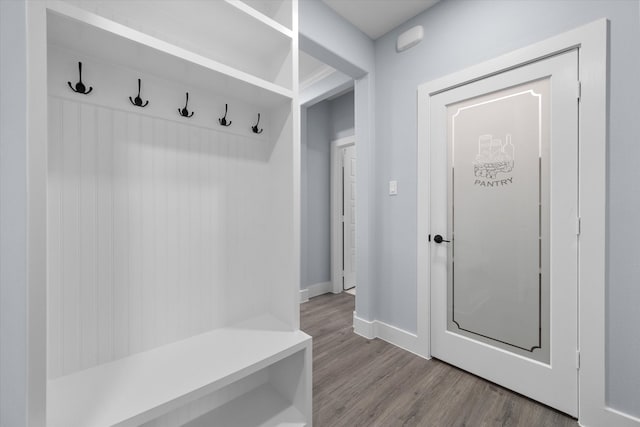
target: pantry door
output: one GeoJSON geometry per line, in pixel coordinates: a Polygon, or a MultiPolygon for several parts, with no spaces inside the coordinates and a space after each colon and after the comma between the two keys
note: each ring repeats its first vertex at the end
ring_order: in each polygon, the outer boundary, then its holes
{"type": "Polygon", "coordinates": [[[429,110],[430,134],[430,216],[431,352],[433,356],[574,416],[577,416],[577,282],[578,106],[578,53],[574,50],[444,91],[431,97],[429,110]]]}

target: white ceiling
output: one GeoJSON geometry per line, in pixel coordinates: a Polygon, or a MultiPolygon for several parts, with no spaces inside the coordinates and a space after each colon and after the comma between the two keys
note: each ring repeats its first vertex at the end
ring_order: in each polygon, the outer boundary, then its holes
{"type": "Polygon", "coordinates": [[[385,34],[399,25],[437,3],[439,0],[321,0],[326,4],[352,24],[374,40],[385,34]]]}

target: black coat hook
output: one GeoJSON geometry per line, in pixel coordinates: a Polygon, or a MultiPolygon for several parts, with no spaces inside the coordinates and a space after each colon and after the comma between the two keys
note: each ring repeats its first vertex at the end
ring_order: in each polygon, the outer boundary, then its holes
{"type": "Polygon", "coordinates": [[[232,121],[228,121],[228,123],[226,119],[228,108],[228,104],[225,104],[225,113],[224,117],[219,119],[219,124],[227,127],[231,125],[232,121]]]}
{"type": "Polygon", "coordinates": [[[79,80],[75,85],[75,89],[74,86],[70,83],[72,82],[68,82],[69,87],[75,92],[87,95],[91,92],[93,88],[89,86],[89,90],[86,90],[86,86],[83,84],[82,79],[82,62],[78,62],[79,74],[79,80]]]}
{"type": "Polygon", "coordinates": [[[186,98],[185,107],[181,109],[178,109],[179,113],[182,117],[186,117],[189,118],[193,116],[194,114],[194,112],[189,113],[189,112],[187,108],[188,104],[189,96],[188,92],[186,92],[186,98]]]}
{"type": "Polygon", "coordinates": [[[258,120],[256,124],[251,127],[253,133],[258,134],[262,133],[263,131],[263,129],[258,129],[258,125],[260,120],[260,113],[258,113],[258,120]]]}
{"type": "Polygon", "coordinates": [[[138,93],[134,100],[132,97],[129,97],[130,102],[134,105],[140,107],[146,107],[149,103],[148,99],[143,105],[143,101],[140,96],[141,88],[141,79],[138,79],[138,93]]]}

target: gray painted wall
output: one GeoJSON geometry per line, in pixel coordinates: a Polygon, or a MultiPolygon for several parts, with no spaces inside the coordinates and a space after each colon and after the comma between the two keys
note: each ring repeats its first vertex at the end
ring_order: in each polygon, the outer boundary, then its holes
{"type": "Polygon", "coordinates": [[[331,281],[331,272],[330,223],[331,219],[330,202],[330,167],[331,141],[354,134],[354,111],[353,90],[331,101],[324,101],[305,109],[302,115],[303,126],[301,160],[301,281],[300,288],[304,289],[314,284],[331,281]]]}
{"type": "Polygon", "coordinates": [[[353,91],[350,91],[330,101],[330,126],[332,134],[332,140],[346,137],[354,135],[354,95],[353,91]]]}
{"type": "Polygon", "coordinates": [[[330,146],[331,131],[329,125],[330,114],[328,102],[321,102],[307,109],[306,120],[306,136],[302,142],[301,183],[302,187],[301,196],[302,209],[301,224],[302,231],[301,236],[302,257],[301,268],[301,288],[306,288],[311,285],[331,280],[330,265],[330,212],[329,208],[330,192],[329,182],[330,146]]]}
{"type": "Polygon", "coordinates": [[[640,417],[640,335],[636,332],[640,321],[640,285],[640,223],[638,219],[640,200],[638,160],[640,156],[640,17],[639,2],[634,0],[575,1],[571,0],[501,1],[473,1],[445,0],[376,41],[376,134],[375,171],[377,244],[374,249],[374,265],[378,266],[374,295],[374,318],[412,332],[416,332],[416,129],[416,89],[420,84],[604,17],[611,20],[610,49],[610,122],[608,156],[608,268],[607,361],[608,401],[612,407],[640,417]],[[425,33],[423,43],[403,53],[395,53],[395,42],[398,34],[416,24],[423,25],[425,33]],[[398,197],[387,197],[383,191],[390,179],[398,179],[398,197]]]}
{"type": "Polygon", "coordinates": [[[347,21],[324,3],[318,0],[299,0],[299,26],[300,48],[325,63],[353,78],[360,78],[373,70],[374,64],[374,45],[370,38],[347,21]]]}

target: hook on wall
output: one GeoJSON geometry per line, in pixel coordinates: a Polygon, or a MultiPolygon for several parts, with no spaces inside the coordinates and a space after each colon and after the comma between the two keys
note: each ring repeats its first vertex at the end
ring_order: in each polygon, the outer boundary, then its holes
{"type": "Polygon", "coordinates": [[[231,125],[232,121],[227,121],[226,117],[227,115],[228,108],[228,104],[225,104],[225,113],[223,118],[218,119],[221,126],[223,126],[227,127],[231,125]]]}
{"type": "Polygon", "coordinates": [[[71,83],[69,80],[68,84],[69,86],[74,92],[83,94],[87,95],[88,94],[92,91],[93,87],[89,87],[88,91],[87,89],[86,91],[86,87],[82,81],[82,62],[78,62],[79,76],[79,81],[75,84],[75,88],[71,83]]]}
{"type": "Polygon", "coordinates": [[[194,114],[194,112],[189,113],[188,108],[187,110],[188,105],[189,95],[187,91],[186,94],[186,98],[185,107],[181,109],[180,108],[178,109],[179,113],[182,117],[186,117],[189,118],[193,116],[194,114]]]}
{"type": "Polygon", "coordinates": [[[258,119],[256,124],[251,127],[253,133],[258,134],[262,133],[263,131],[263,129],[258,129],[258,125],[260,120],[260,113],[258,113],[258,119]]]}
{"type": "Polygon", "coordinates": [[[148,99],[147,101],[143,103],[143,101],[140,96],[141,90],[141,79],[138,79],[138,93],[134,100],[132,97],[129,97],[130,102],[135,106],[142,107],[146,107],[149,103],[148,99]]]}

